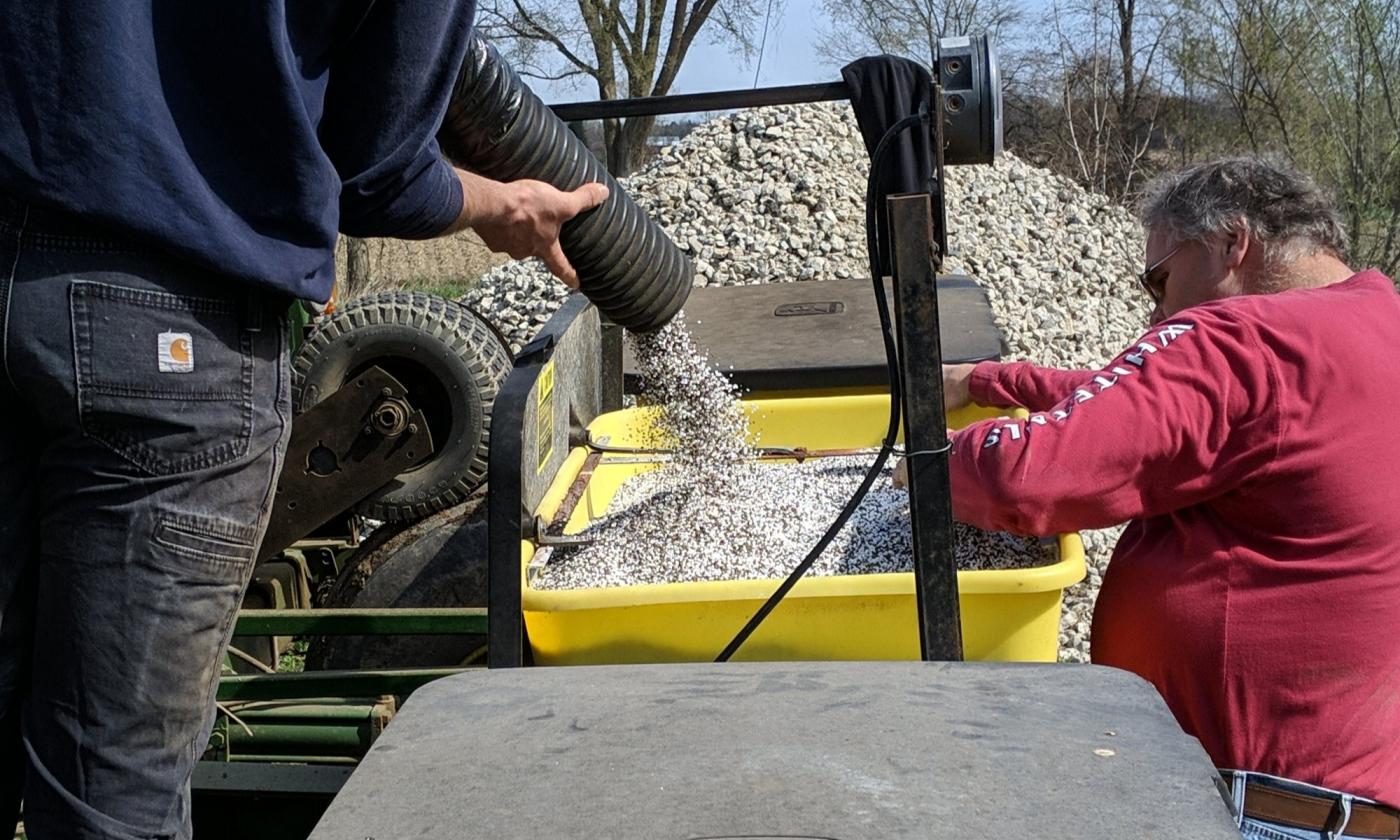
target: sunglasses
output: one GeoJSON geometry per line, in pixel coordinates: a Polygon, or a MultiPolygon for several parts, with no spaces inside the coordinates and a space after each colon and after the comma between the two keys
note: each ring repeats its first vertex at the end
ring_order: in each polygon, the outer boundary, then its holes
{"type": "Polygon", "coordinates": [[[1161,304],[1164,294],[1169,272],[1161,271],[1163,265],[1183,247],[1184,243],[1178,245],[1138,275],[1138,281],[1141,286],[1151,298],[1155,304],[1161,304]]]}

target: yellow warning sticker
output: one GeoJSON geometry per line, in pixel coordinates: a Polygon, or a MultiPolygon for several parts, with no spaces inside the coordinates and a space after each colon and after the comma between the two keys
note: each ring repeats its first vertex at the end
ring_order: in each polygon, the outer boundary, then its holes
{"type": "Polygon", "coordinates": [[[552,360],[542,368],[537,381],[536,437],[537,475],[545,469],[553,452],[555,421],[554,400],[555,366],[552,360]]]}

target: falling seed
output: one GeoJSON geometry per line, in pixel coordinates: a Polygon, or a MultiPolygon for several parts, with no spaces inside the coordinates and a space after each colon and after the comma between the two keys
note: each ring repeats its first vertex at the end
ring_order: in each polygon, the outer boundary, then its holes
{"type": "MultiPolygon", "coordinates": [[[[861,482],[872,457],[810,458],[798,465],[756,462],[756,451],[744,441],[750,437],[748,418],[734,386],[708,362],[679,317],[657,333],[632,338],[646,401],[660,408],[660,419],[644,445],[675,447],[675,458],[622,484],[604,516],[583,531],[595,539],[588,547],[556,550],[532,583],[539,589],[572,589],[649,584],[784,577],[810,551],[861,482]]],[[[913,569],[908,493],[889,484],[889,466],[884,480],[877,483],[809,572],[811,576],[903,572],[913,569]]],[[[955,522],[955,560],[962,570],[1043,566],[1056,558],[1036,539],[989,533],[955,522]]]]}

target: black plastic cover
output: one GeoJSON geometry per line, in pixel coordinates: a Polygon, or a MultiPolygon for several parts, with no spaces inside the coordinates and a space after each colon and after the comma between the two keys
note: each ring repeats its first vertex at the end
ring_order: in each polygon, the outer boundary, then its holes
{"type": "MultiPolygon", "coordinates": [[[[854,279],[744,286],[695,288],[685,308],[686,320],[697,345],[708,352],[713,363],[741,387],[753,392],[887,386],[887,369],[870,282],[854,279]]],[[[944,362],[951,364],[1000,359],[1003,342],[984,290],[971,278],[947,275],[938,279],[941,336],[944,362]]],[[[624,361],[626,391],[636,393],[641,386],[630,351],[624,361]]]]}

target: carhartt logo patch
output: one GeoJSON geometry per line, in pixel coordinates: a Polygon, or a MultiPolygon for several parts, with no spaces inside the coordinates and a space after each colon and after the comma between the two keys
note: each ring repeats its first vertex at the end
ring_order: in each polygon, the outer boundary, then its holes
{"type": "Polygon", "coordinates": [[[159,373],[189,373],[194,371],[194,354],[191,335],[187,333],[163,332],[158,336],[158,359],[159,373]]]}

